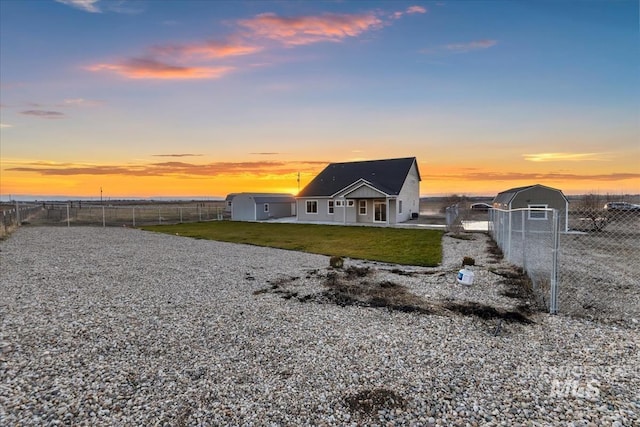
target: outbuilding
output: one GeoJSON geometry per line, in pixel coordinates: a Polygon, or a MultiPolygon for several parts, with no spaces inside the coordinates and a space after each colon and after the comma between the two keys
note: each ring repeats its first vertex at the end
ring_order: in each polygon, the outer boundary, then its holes
{"type": "Polygon", "coordinates": [[[235,221],[256,221],[295,216],[296,199],[293,195],[280,193],[239,193],[234,195],[231,206],[231,219],[235,221]]]}
{"type": "Polygon", "coordinates": [[[517,209],[529,209],[526,214],[526,220],[533,221],[547,221],[551,220],[550,209],[554,209],[558,211],[559,225],[560,230],[568,231],[568,221],[569,201],[561,190],[538,184],[527,186],[512,188],[499,193],[494,199],[492,205],[494,209],[510,210],[517,209]]]}

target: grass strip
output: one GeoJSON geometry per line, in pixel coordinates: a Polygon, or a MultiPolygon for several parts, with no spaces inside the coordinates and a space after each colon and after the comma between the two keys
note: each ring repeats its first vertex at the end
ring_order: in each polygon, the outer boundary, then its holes
{"type": "Polygon", "coordinates": [[[275,223],[260,223],[233,221],[215,221],[209,222],[146,226],[139,227],[144,230],[195,238],[278,248],[332,256],[339,256],[399,264],[434,267],[442,262],[442,231],[434,230],[376,227],[275,223]]]}

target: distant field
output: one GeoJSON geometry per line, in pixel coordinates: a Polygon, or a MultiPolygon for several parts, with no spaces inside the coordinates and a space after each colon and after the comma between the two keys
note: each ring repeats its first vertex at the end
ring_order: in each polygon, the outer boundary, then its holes
{"type": "Polygon", "coordinates": [[[408,265],[425,266],[437,266],[442,262],[441,230],[405,229],[378,227],[366,227],[276,223],[258,223],[227,221],[215,221],[215,222],[149,226],[139,227],[144,230],[172,234],[188,237],[279,248],[333,256],[339,256],[408,265]]]}

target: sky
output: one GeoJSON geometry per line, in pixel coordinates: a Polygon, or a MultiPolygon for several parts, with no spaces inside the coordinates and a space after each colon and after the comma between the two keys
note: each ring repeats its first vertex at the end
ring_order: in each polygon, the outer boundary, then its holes
{"type": "Polygon", "coordinates": [[[1,0],[0,5],[0,198],[5,200],[16,195],[87,197],[219,197],[236,191],[296,193],[329,163],[416,156],[422,178],[421,195],[490,195],[514,187],[539,183],[563,190],[567,194],[640,194],[640,66],[639,5],[637,0],[545,1],[299,1],[1,0]]]}

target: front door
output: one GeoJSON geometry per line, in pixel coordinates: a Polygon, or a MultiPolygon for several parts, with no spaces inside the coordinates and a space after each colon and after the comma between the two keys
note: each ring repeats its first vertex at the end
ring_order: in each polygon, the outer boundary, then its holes
{"type": "Polygon", "coordinates": [[[384,201],[374,201],[374,222],[386,222],[387,220],[387,215],[386,202],[384,201]]]}

